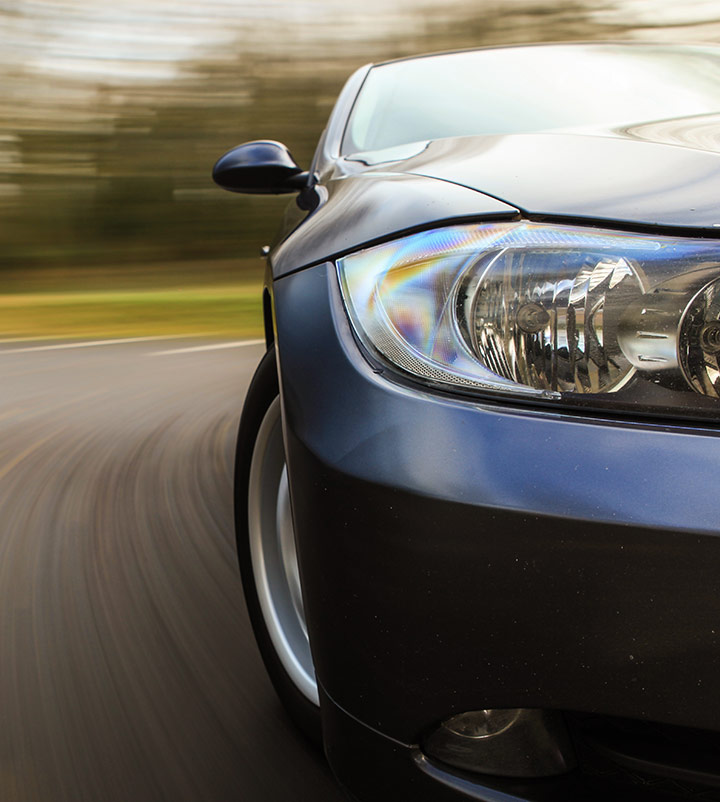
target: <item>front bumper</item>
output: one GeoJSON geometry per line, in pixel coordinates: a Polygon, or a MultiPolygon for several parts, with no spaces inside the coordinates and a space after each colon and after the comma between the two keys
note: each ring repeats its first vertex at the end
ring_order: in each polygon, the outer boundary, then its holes
{"type": "MultiPolygon", "coordinates": [[[[592,774],[579,770],[560,777],[535,780],[525,780],[484,777],[451,769],[429,759],[417,745],[402,744],[361,723],[344,711],[321,691],[323,729],[328,759],[341,783],[352,798],[358,800],[413,800],[419,802],[577,802],[604,802],[621,799],[625,802],[656,802],[670,799],[665,793],[671,782],[636,783],[630,790],[621,787],[616,776],[592,774]]],[[[705,794],[702,800],[714,798],[705,794]]]]}
{"type": "MultiPolygon", "coordinates": [[[[305,602],[317,675],[326,693],[340,709],[382,736],[410,746],[453,713],[486,708],[544,708],[720,731],[720,697],[715,690],[720,662],[720,548],[717,498],[720,440],[714,428],[589,417],[514,407],[506,403],[457,399],[404,386],[373,370],[359,352],[347,325],[332,265],[320,265],[276,281],[274,288],[286,443],[305,602]]],[[[342,782],[348,774],[347,761],[333,760],[333,729],[328,729],[328,753],[342,782]]]]}

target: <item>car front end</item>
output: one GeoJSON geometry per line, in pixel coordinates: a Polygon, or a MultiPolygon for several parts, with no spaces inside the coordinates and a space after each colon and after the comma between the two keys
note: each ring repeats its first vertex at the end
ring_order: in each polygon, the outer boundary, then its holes
{"type": "MultiPolygon", "coordinates": [[[[596,118],[536,131],[541,113],[534,109],[520,130],[439,133],[431,126],[412,142],[393,141],[397,128],[368,125],[391,102],[417,109],[418,95],[404,90],[402,61],[386,98],[367,68],[354,76],[340,98],[298,201],[301,210],[269,254],[267,340],[277,356],[285,451],[306,624],[320,703],[326,756],[341,783],[357,800],[531,800],[720,798],[720,705],[714,686],[720,663],[720,545],[716,498],[720,445],[717,427],[720,390],[720,208],[717,202],[720,156],[702,127],[719,112],[704,90],[720,83],[720,56],[713,50],[604,46],[488,50],[492,76],[520,75],[514,65],[548,57],[557,75],[587,58],[588,74],[601,85],[603,64],[619,64],[642,85],[652,65],[657,77],[648,90],[633,124],[602,128],[596,118]],[[667,119],[658,119],[668,65],[676,70],[667,119]]],[[[428,77],[435,68],[430,57],[420,67],[428,77]]]]}
{"type": "MultiPolygon", "coordinates": [[[[323,264],[276,281],[277,338],[296,531],[314,662],[322,693],[328,756],[339,776],[361,799],[394,799],[412,776],[419,789],[414,799],[435,799],[437,783],[480,800],[497,798],[481,788],[492,778],[480,749],[475,790],[467,791],[467,764],[459,774],[423,752],[423,745],[447,720],[470,711],[525,709],[571,713],[571,738],[581,738],[585,769],[670,787],[703,773],[690,747],[682,744],[683,728],[716,730],[720,718],[714,686],[719,662],[720,604],[715,486],[720,444],[714,423],[645,419],[493,401],[412,387],[366,359],[350,330],[333,264],[323,264]],[[629,738],[619,719],[667,725],[666,738],[681,740],[676,756],[651,732],[629,738]],[[398,768],[359,758],[359,744],[370,740],[398,768]]],[[[533,798],[529,780],[496,782],[490,784],[522,798],[533,798]]],[[[565,756],[568,769],[578,757],[565,756]]],[[[538,792],[550,784],[539,779],[538,792]]]]}

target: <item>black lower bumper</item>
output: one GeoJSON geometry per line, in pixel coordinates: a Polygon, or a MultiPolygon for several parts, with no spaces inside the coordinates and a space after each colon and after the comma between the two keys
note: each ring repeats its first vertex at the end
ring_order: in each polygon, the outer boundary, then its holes
{"type": "Polygon", "coordinates": [[[416,802],[576,802],[606,802],[617,799],[626,802],[671,802],[679,796],[712,801],[720,798],[718,790],[667,778],[643,777],[641,773],[631,774],[585,765],[561,777],[529,780],[513,780],[461,772],[430,760],[417,745],[403,744],[385,736],[360,722],[341,708],[321,690],[321,699],[327,758],[333,770],[349,796],[359,802],[412,799],[416,802]]]}

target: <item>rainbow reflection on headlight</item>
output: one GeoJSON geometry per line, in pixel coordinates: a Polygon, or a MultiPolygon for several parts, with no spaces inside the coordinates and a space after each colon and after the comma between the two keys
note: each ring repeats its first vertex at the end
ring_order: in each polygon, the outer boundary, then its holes
{"type": "MultiPolygon", "coordinates": [[[[370,351],[404,373],[428,383],[556,399],[622,392],[632,402],[631,388],[639,382],[654,385],[659,407],[693,404],[688,398],[668,400],[667,392],[720,396],[720,241],[712,239],[653,236],[601,229],[520,221],[453,226],[418,233],[338,259],[338,273],[347,310],[357,336],[370,351]]],[[[646,407],[653,404],[646,387],[640,394],[646,407]]]]}

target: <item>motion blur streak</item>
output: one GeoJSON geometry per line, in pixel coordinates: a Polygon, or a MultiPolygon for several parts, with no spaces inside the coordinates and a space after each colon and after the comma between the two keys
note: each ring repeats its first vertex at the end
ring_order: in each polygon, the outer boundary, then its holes
{"type": "MultiPolygon", "coordinates": [[[[164,335],[160,336],[151,336],[127,338],[119,338],[89,341],[74,341],[57,344],[34,345],[29,347],[17,347],[9,349],[0,349],[0,356],[5,355],[23,354],[28,352],[41,351],[62,350],[103,346],[108,346],[148,341],[158,340],[175,339],[182,335],[164,335]]],[[[25,342],[22,338],[6,340],[3,342],[25,342]]]]}
{"type": "MultiPolygon", "coordinates": [[[[300,165],[307,166],[334,99],[348,74],[363,63],[412,53],[516,42],[612,39],[717,41],[720,30],[716,3],[705,0],[604,0],[367,0],[357,5],[340,0],[113,0],[3,0],[0,9],[0,209],[4,222],[0,266],[12,291],[87,287],[89,268],[161,265],[155,287],[180,285],[161,275],[169,265],[202,260],[207,285],[222,283],[221,262],[240,253],[249,260],[271,236],[284,199],[229,197],[213,189],[208,169],[222,152],[242,141],[272,136],[288,145],[300,165]]],[[[134,289],[150,286],[139,274],[134,289]]]]}
{"type": "Polygon", "coordinates": [[[167,359],[144,359],[157,342],[30,354],[4,363],[0,429],[0,711],[0,797],[4,801],[132,802],[242,800],[340,800],[340,794],[320,761],[287,724],[261,668],[244,611],[231,524],[232,451],[241,401],[262,346],[177,355],[167,359]]]}
{"type": "Polygon", "coordinates": [[[265,342],[261,339],[249,340],[233,342],[194,346],[183,348],[165,350],[151,353],[150,356],[161,356],[190,353],[204,351],[254,346],[265,342]]]}

